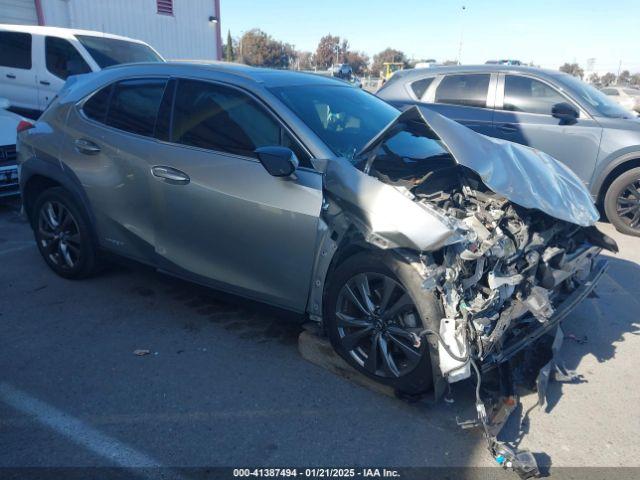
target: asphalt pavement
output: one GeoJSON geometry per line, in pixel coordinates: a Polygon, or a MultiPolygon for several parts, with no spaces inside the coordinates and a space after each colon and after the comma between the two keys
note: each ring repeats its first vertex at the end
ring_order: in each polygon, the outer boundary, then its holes
{"type": "MultiPolygon", "coordinates": [[[[458,429],[455,419],[473,416],[471,383],[453,386],[454,404],[412,404],[367,390],[302,359],[296,347],[301,324],[283,313],[179,281],[137,265],[115,263],[99,276],[83,281],[64,280],[51,272],[40,257],[29,229],[14,203],[0,207],[0,467],[44,467],[351,466],[494,466],[479,431],[458,429]]],[[[572,466],[613,467],[640,466],[640,396],[639,383],[640,239],[620,235],[605,223],[599,227],[616,238],[622,248],[598,288],[563,324],[567,338],[561,356],[582,378],[578,384],[551,383],[547,410],[533,409],[520,446],[531,450],[550,474],[572,466]]],[[[513,441],[518,437],[522,412],[515,413],[501,437],[513,441]]],[[[537,401],[534,394],[523,397],[523,411],[537,401]]]]}

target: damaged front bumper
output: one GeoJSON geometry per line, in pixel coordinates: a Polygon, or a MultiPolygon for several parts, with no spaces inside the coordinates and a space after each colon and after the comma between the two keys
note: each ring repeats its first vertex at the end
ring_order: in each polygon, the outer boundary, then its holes
{"type": "Polygon", "coordinates": [[[599,281],[608,268],[608,262],[605,260],[598,260],[594,266],[591,273],[581,286],[577,287],[560,305],[555,308],[555,313],[543,324],[533,331],[528,333],[524,336],[509,343],[499,352],[491,353],[483,362],[481,367],[483,372],[489,371],[497,365],[509,360],[545,335],[552,333],[562,320],[584,299],[592,292],[599,281]]]}

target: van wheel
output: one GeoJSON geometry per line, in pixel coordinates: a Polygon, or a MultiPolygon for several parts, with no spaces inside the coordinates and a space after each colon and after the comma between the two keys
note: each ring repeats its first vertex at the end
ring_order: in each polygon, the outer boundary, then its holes
{"type": "Polygon", "coordinates": [[[77,279],[89,276],[95,272],[97,263],[96,252],[88,221],[67,191],[60,187],[54,187],[46,190],[38,196],[34,206],[32,224],[37,245],[41,254],[46,262],[53,271],[64,278],[77,279]]]}
{"type": "Polygon", "coordinates": [[[640,167],[625,172],[612,182],[606,194],[604,202],[604,207],[607,218],[615,227],[619,231],[629,235],[640,236],[640,167]]]}
{"type": "Polygon", "coordinates": [[[334,348],[350,365],[370,378],[408,394],[426,393],[433,388],[433,375],[429,343],[423,339],[418,347],[415,346],[415,336],[425,328],[433,328],[443,316],[440,303],[433,293],[421,290],[422,282],[417,272],[408,264],[390,253],[362,252],[348,259],[337,268],[330,279],[324,306],[324,321],[327,333],[334,348]]]}

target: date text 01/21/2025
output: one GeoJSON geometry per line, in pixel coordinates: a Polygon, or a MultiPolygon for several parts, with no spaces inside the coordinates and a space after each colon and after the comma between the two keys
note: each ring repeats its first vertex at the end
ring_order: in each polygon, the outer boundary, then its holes
{"type": "Polygon", "coordinates": [[[293,477],[310,478],[354,478],[358,477],[365,478],[396,478],[400,476],[399,472],[393,469],[379,468],[307,468],[303,469],[291,468],[239,468],[233,470],[233,476],[238,478],[245,477],[260,477],[283,478],[293,477]]]}

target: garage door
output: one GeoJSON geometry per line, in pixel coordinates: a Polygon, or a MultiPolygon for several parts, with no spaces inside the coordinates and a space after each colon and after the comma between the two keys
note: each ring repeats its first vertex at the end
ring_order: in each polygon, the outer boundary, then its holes
{"type": "Polygon", "coordinates": [[[35,5],[35,0],[0,0],[0,23],[9,24],[18,24],[37,25],[38,23],[35,5]]]}

